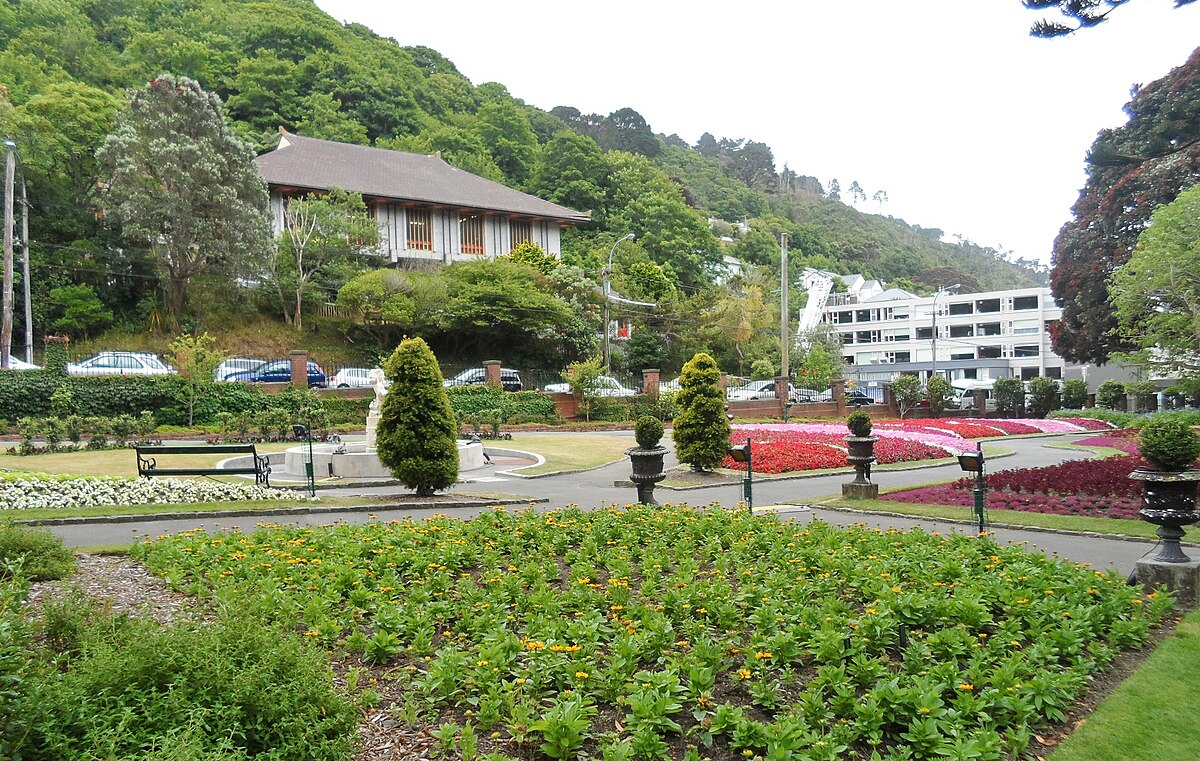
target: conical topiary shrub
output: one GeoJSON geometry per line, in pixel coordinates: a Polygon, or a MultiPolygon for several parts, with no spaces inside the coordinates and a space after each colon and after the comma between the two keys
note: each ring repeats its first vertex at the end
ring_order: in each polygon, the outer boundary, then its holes
{"type": "Polygon", "coordinates": [[[392,383],[383,401],[377,432],[376,445],[379,458],[403,484],[421,496],[429,496],[456,483],[458,475],[457,420],[443,384],[443,377],[434,355],[425,342],[419,338],[403,339],[384,367],[386,376],[392,383]]]}
{"type": "Polygon", "coordinates": [[[725,395],[719,384],[720,372],[714,359],[706,353],[698,353],[684,365],[680,378],[680,390],[675,399],[679,410],[673,422],[673,438],[678,459],[698,470],[710,470],[719,464],[729,451],[731,428],[725,414],[725,395]]]}

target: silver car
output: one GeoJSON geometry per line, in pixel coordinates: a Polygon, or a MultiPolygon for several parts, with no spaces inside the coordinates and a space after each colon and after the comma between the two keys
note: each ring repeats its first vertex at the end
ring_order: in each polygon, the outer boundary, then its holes
{"type": "Polygon", "coordinates": [[[73,376],[130,375],[164,375],[175,374],[176,370],[166,364],[156,355],[149,353],[118,351],[102,351],[89,358],[66,364],[66,374],[73,376]]]}

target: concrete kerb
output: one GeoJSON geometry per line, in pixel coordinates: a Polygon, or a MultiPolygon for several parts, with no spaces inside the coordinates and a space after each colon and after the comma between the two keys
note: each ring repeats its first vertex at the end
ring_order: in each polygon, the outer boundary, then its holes
{"type": "MultiPolygon", "coordinates": [[[[290,508],[265,508],[203,512],[166,512],[142,515],[86,516],[24,520],[13,520],[14,524],[33,526],[82,525],[98,523],[130,523],[166,520],[238,518],[245,517],[264,517],[347,512],[415,511],[431,509],[481,507],[514,503],[506,500],[493,500],[471,499],[435,502],[390,503],[379,503],[367,505],[294,507],[290,508]]],[[[520,499],[520,503],[547,503],[549,499],[532,497],[520,499]]]]}

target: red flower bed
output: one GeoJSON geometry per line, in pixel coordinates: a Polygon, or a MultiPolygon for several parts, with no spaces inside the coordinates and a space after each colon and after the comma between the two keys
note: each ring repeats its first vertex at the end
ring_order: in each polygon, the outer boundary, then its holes
{"type": "Polygon", "coordinates": [[[1132,455],[1139,455],[1140,453],[1135,429],[1128,431],[1114,431],[1110,434],[1079,440],[1077,444],[1083,446],[1101,446],[1120,450],[1132,455]]]}
{"type": "MultiPolygon", "coordinates": [[[[784,431],[755,431],[752,436],[751,447],[754,471],[761,473],[771,474],[844,467],[848,466],[844,436],[818,433],[784,431]]],[[[950,456],[944,449],[920,442],[881,438],[875,442],[874,451],[879,464],[935,459],[950,456]]],[[[744,471],[745,464],[735,462],[727,456],[720,466],[744,471]]],[[[730,439],[735,444],[744,443],[745,438],[736,432],[730,439]]]]}
{"type": "Polygon", "coordinates": [[[1008,419],[991,420],[986,424],[1000,430],[1006,435],[1016,435],[1040,433],[1042,430],[1030,424],[1008,419]]]}

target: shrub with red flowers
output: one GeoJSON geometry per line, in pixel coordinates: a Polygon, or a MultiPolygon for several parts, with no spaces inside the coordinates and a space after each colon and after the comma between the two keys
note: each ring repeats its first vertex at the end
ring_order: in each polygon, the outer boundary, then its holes
{"type": "MultiPolygon", "coordinates": [[[[733,443],[743,443],[750,432],[753,465],[756,472],[772,474],[843,467],[847,467],[845,436],[840,434],[809,432],[790,429],[771,430],[764,427],[749,430],[739,427],[730,438],[733,443]]],[[[946,449],[922,442],[898,438],[881,437],[875,443],[874,450],[878,463],[883,464],[935,459],[949,456],[946,449]]],[[[721,466],[726,468],[744,470],[746,466],[727,457],[721,466]]]]}

